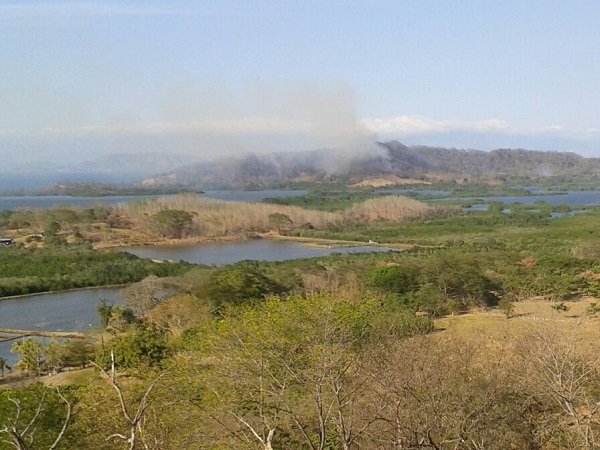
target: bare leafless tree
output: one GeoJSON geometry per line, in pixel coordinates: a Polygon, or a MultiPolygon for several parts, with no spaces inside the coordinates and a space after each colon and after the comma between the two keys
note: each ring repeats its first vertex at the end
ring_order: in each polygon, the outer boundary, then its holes
{"type": "MultiPolygon", "coordinates": [[[[17,450],[31,450],[34,445],[36,425],[44,408],[45,400],[45,392],[40,399],[32,418],[27,423],[21,423],[21,417],[23,410],[20,400],[9,397],[9,401],[13,403],[15,407],[15,413],[13,417],[8,419],[6,424],[0,426],[0,434],[5,434],[8,438],[3,438],[3,442],[13,447],[17,450]]],[[[49,450],[55,450],[63,438],[71,420],[72,414],[72,403],[64,397],[58,388],[56,388],[57,395],[65,405],[66,412],[62,427],[55,439],[53,443],[49,446],[49,450]]]]}
{"type": "Polygon", "coordinates": [[[518,336],[517,353],[521,359],[520,388],[528,397],[530,404],[535,406],[539,413],[533,416],[540,441],[568,449],[596,449],[600,447],[600,372],[598,366],[600,356],[594,348],[585,340],[584,321],[571,324],[539,323],[529,328],[523,336],[518,336]]]}
{"type": "Polygon", "coordinates": [[[485,345],[441,335],[426,335],[403,340],[376,355],[378,360],[373,363],[370,383],[372,387],[371,404],[378,398],[381,408],[374,412],[380,418],[368,432],[373,448],[396,450],[403,449],[484,449],[528,448],[520,426],[508,426],[510,422],[518,423],[518,408],[505,401],[510,385],[510,371],[504,369],[505,361],[500,348],[492,357],[485,345]]]}
{"type": "Polygon", "coordinates": [[[127,443],[129,450],[134,450],[139,442],[145,450],[157,449],[161,448],[149,443],[145,431],[144,423],[147,410],[150,405],[150,394],[158,382],[168,372],[162,372],[159,376],[154,379],[146,389],[141,399],[136,407],[128,406],[125,400],[122,389],[117,380],[114,354],[111,350],[111,366],[109,372],[96,363],[92,362],[110,382],[117,395],[121,411],[127,423],[128,434],[114,433],[107,437],[106,440],[119,439],[127,443]]]}

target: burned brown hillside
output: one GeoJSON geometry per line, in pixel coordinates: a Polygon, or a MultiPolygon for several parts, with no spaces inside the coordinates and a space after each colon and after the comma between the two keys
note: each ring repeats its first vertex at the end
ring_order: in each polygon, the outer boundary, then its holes
{"type": "Polygon", "coordinates": [[[223,159],[208,163],[198,163],[144,180],[145,185],[175,185],[184,187],[207,189],[230,188],[271,188],[314,183],[331,183],[348,184],[357,183],[369,177],[394,176],[400,178],[428,181],[441,179],[507,177],[528,177],[533,180],[545,177],[578,177],[595,178],[600,175],[600,158],[587,158],[568,152],[537,151],[521,149],[499,149],[488,152],[478,150],[420,146],[407,146],[395,141],[378,144],[360,153],[351,154],[329,150],[319,150],[304,152],[283,152],[268,154],[249,154],[235,158],[223,159]]]}

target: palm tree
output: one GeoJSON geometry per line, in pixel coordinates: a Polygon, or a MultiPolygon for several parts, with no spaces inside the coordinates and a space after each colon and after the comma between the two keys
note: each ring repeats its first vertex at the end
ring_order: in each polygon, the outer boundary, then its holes
{"type": "Polygon", "coordinates": [[[43,351],[42,345],[37,341],[28,337],[21,342],[15,341],[11,347],[11,352],[21,354],[21,358],[15,366],[24,371],[29,375],[33,373],[36,375],[40,374],[43,351]]]}
{"type": "Polygon", "coordinates": [[[10,366],[8,365],[6,360],[1,356],[0,357],[0,364],[1,378],[4,379],[4,376],[5,370],[10,370],[10,366]]]}

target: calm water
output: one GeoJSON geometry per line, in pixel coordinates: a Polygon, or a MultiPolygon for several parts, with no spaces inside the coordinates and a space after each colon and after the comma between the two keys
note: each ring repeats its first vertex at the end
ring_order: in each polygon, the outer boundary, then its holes
{"type": "MultiPolygon", "coordinates": [[[[8,328],[32,330],[59,331],[76,331],[85,332],[91,326],[99,325],[96,309],[101,299],[106,299],[110,303],[118,304],[122,302],[118,296],[119,288],[80,290],[61,293],[46,294],[10,299],[0,300],[0,328],[8,328]]],[[[9,361],[9,365],[14,364],[17,355],[11,354],[9,349],[14,341],[0,342],[0,355],[9,361]]]]}
{"type": "MultiPolygon", "coordinates": [[[[118,289],[97,289],[55,294],[47,294],[7,300],[0,300],[0,327],[28,329],[83,331],[98,324],[96,309],[101,297],[118,304],[118,289]]],[[[187,246],[148,246],[127,248],[128,251],[141,257],[156,259],[220,265],[245,260],[260,260],[275,261],[322,256],[334,253],[379,252],[389,251],[389,248],[368,246],[331,248],[307,247],[299,243],[290,241],[253,240],[238,242],[207,244],[187,246]]],[[[0,197],[0,210],[12,210],[23,207],[38,208],[47,208],[58,205],[70,205],[91,206],[97,204],[113,204],[156,197],[157,196],[138,196],[134,197],[121,196],[117,197],[0,197]]],[[[600,190],[591,192],[571,192],[564,195],[555,194],[540,196],[493,197],[481,198],[486,201],[497,201],[505,203],[514,203],[531,204],[537,201],[544,201],[550,204],[587,205],[596,205],[600,203],[600,190]]],[[[203,194],[207,197],[229,201],[258,201],[268,197],[295,195],[304,195],[307,191],[295,191],[273,190],[271,191],[213,191],[203,194]]],[[[12,342],[0,343],[0,355],[13,363],[16,357],[9,352],[12,342]]]]}
{"type": "MultiPolygon", "coordinates": [[[[4,300],[0,300],[0,328],[8,328],[55,331],[84,331],[98,324],[97,307],[101,298],[116,304],[120,303],[118,288],[74,291],[52,294],[45,294],[4,300]]],[[[205,244],[186,246],[154,246],[132,247],[125,250],[141,257],[164,260],[185,261],[196,263],[221,265],[248,259],[275,261],[321,256],[334,253],[383,252],[393,250],[389,248],[365,246],[332,248],[306,247],[296,242],[288,241],[252,240],[225,243],[205,244]]],[[[12,364],[17,356],[9,352],[13,341],[0,343],[0,354],[12,364]]]]}
{"type": "Polygon", "coordinates": [[[119,288],[108,288],[104,289],[93,289],[72,291],[61,293],[43,294],[11,299],[0,300],[0,328],[35,329],[50,331],[85,331],[90,325],[94,326],[98,325],[98,319],[96,309],[100,299],[106,299],[113,303],[120,302],[117,296],[119,288]]]}
{"type": "MultiPolygon", "coordinates": [[[[95,197],[47,196],[0,197],[0,210],[13,210],[21,208],[49,208],[62,205],[72,205],[86,207],[97,205],[112,205],[125,202],[135,201],[156,198],[160,195],[149,195],[145,196],[117,196],[95,197]]],[[[559,194],[503,197],[454,198],[440,199],[435,201],[456,200],[475,200],[496,201],[506,203],[518,203],[529,204],[538,201],[544,201],[551,204],[565,203],[571,205],[595,205],[600,203],[600,191],[590,191],[586,192],[569,192],[563,195],[559,194]]],[[[232,191],[219,190],[206,192],[200,196],[227,201],[261,201],[266,198],[275,197],[300,196],[308,194],[307,190],[272,190],[250,191],[232,191]]],[[[431,195],[445,195],[445,191],[428,190],[423,191],[398,189],[381,189],[377,192],[402,195],[411,192],[416,192],[431,195]]]]}
{"type": "Polygon", "coordinates": [[[219,265],[233,263],[244,260],[282,261],[287,260],[323,256],[335,253],[384,252],[392,250],[391,248],[383,247],[364,246],[327,248],[323,247],[309,247],[293,241],[281,241],[262,239],[255,240],[180,246],[150,246],[128,247],[123,250],[144,258],[176,261],[183,260],[191,263],[212,264],[219,265]]]}
{"type": "MultiPolygon", "coordinates": [[[[143,195],[139,196],[115,196],[93,197],[49,196],[22,196],[0,197],[0,210],[13,210],[21,208],[49,208],[57,206],[68,205],[87,207],[98,205],[113,205],[121,203],[135,201],[151,199],[161,197],[161,195],[143,195]]],[[[308,191],[286,190],[264,190],[260,191],[208,191],[200,195],[204,197],[227,201],[260,201],[266,198],[273,197],[298,196],[305,195],[308,191]]]]}
{"type": "Polygon", "coordinates": [[[116,196],[94,197],[49,196],[28,196],[0,197],[0,210],[14,210],[22,208],[51,208],[57,206],[72,206],[91,207],[97,205],[112,205],[130,201],[150,199],[160,197],[157,195],[148,195],[146,196],[116,196]]]}
{"type": "Polygon", "coordinates": [[[436,200],[437,201],[458,201],[462,200],[473,201],[480,200],[507,203],[511,203],[532,204],[536,202],[545,202],[549,204],[566,204],[572,206],[591,206],[600,204],[600,191],[586,191],[582,192],[570,192],[563,194],[535,195],[527,196],[493,197],[478,197],[456,198],[448,198],[436,200]]]}

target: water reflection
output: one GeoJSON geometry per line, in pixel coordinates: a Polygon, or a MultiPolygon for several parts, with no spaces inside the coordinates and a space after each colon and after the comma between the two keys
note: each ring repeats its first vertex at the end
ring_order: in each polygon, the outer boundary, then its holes
{"type": "MultiPolygon", "coordinates": [[[[82,290],[59,293],[37,295],[11,299],[0,300],[0,328],[53,331],[74,331],[85,332],[91,327],[99,326],[99,322],[96,309],[101,299],[105,299],[110,303],[117,304],[121,303],[118,293],[120,289],[116,288],[82,290]]],[[[11,366],[17,361],[17,355],[9,352],[14,341],[0,342],[0,356],[4,357],[11,366]]],[[[49,338],[36,338],[43,342],[49,338]]]]}
{"type": "Polygon", "coordinates": [[[280,261],[329,255],[335,253],[384,252],[395,250],[387,247],[366,246],[366,245],[350,247],[310,247],[294,241],[282,241],[263,239],[245,241],[191,245],[151,246],[129,247],[122,249],[140,257],[161,260],[182,261],[211,265],[218,265],[234,263],[244,260],[280,261]]]}

